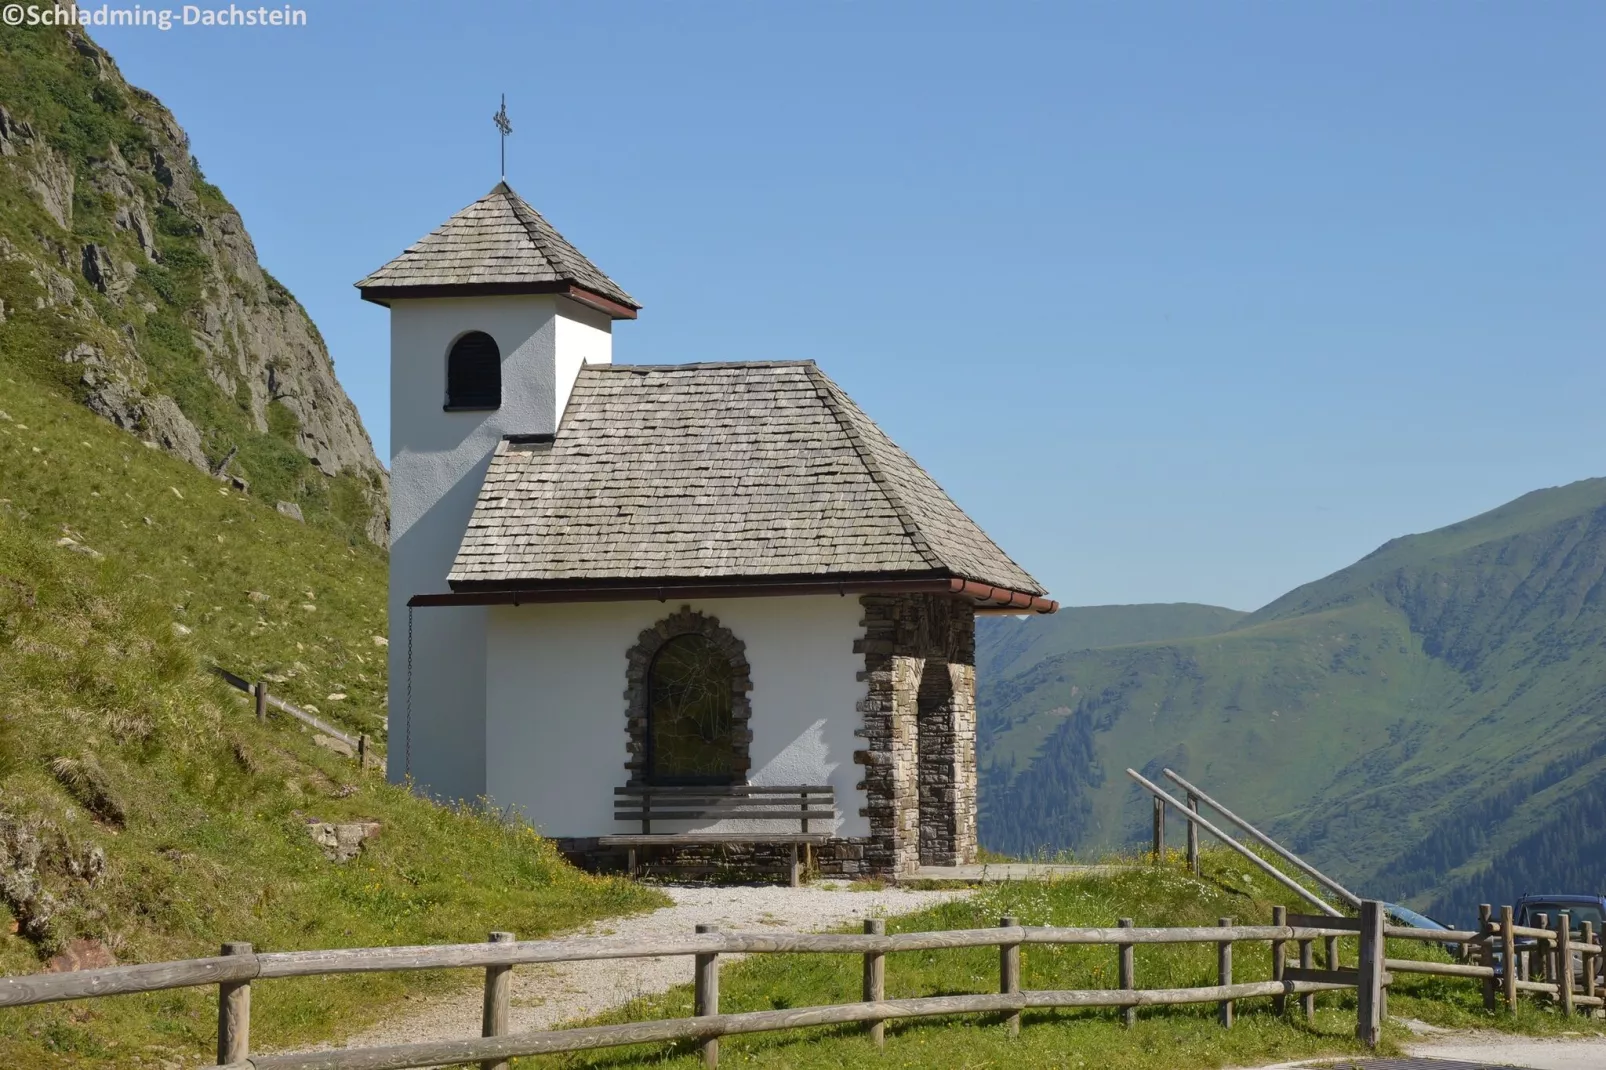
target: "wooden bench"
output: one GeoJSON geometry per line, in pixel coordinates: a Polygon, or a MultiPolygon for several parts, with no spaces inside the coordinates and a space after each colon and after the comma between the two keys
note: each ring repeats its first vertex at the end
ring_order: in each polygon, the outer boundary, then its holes
{"type": "Polygon", "coordinates": [[[620,846],[628,848],[628,870],[636,873],[636,849],[663,846],[696,846],[738,844],[783,844],[789,847],[789,884],[795,888],[799,883],[799,848],[820,845],[830,839],[830,831],[810,830],[810,822],[827,822],[832,828],[839,817],[831,785],[778,786],[762,785],[635,785],[615,788],[615,821],[641,822],[641,833],[603,836],[598,841],[603,846],[620,846]],[[652,833],[651,828],[653,821],[782,820],[799,822],[799,831],[652,833]]]}

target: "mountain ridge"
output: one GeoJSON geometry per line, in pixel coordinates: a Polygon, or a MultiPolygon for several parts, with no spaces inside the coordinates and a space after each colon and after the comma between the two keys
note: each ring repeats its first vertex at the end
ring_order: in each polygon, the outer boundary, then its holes
{"type": "MultiPolygon", "coordinates": [[[[1606,478],[1537,491],[1454,525],[1390,541],[1349,567],[1300,587],[1209,636],[1059,653],[984,684],[980,696],[983,843],[1017,853],[1041,846],[1089,849],[1142,841],[1148,816],[1139,792],[1116,773],[1127,764],[1153,774],[1169,764],[1345,880],[1459,916],[1502,884],[1497,859],[1536,858],[1531,838],[1553,845],[1560,833],[1549,813],[1594,813],[1606,803],[1590,778],[1606,766],[1597,752],[1606,724],[1606,478]],[[1476,830],[1458,815],[1485,805],[1476,830]]],[[[1587,830],[1561,860],[1584,858],[1595,835],[1587,830]]]]}
{"type": "Polygon", "coordinates": [[[109,55],[78,28],[0,28],[0,348],[9,367],[62,387],[102,417],[210,474],[234,480],[270,505],[284,500],[312,521],[350,530],[382,546],[388,543],[388,476],[336,374],[324,340],[296,299],[258,263],[255,248],[237,211],[200,171],[182,127],[154,95],[128,84],[109,55]]]}

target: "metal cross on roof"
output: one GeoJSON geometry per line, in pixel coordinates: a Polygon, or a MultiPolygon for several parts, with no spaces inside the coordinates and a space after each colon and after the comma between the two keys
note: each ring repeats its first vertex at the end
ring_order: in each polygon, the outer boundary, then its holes
{"type": "Polygon", "coordinates": [[[506,110],[505,93],[501,98],[501,106],[498,112],[492,118],[501,134],[501,177],[505,181],[506,176],[505,151],[506,137],[513,131],[506,110]]]}

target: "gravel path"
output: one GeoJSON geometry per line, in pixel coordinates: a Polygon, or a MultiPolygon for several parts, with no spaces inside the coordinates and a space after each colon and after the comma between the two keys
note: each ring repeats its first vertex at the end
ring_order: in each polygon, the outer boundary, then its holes
{"type": "Polygon", "coordinates": [[[1404,1048],[1412,1056],[1527,1068],[1531,1070],[1599,1070],[1606,1065],[1606,1037],[1588,1036],[1553,1038],[1536,1038],[1486,1032],[1460,1033],[1405,1043],[1404,1048]]]}
{"type": "MultiPolygon", "coordinates": [[[[825,881],[798,888],[775,886],[667,886],[662,889],[675,903],[650,914],[606,920],[569,935],[653,938],[691,935],[697,923],[715,923],[732,930],[809,931],[832,929],[864,918],[911,913],[941,902],[970,895],[970,890],[916,891],[894,887],[873,891],[848,891],[846,883],[825,881]]],[[[580,962],[517,967],[512,974],[510,1026],[512,1031],[540,1029],[592,1016],[643,995],[658,993],[692,980],[692,964],[687,957],[580,962]]],[[[482,993],[477,986],[440,1000],[408,1005],[403,1012],[347,1041],[347,1047],[378,1046],[477,1036],[481,1025],[482,993]]],[[[720,961],[743,957],[731,954],[720,961]]]]}
{"type": "MultiPolygon", "coordinates": [[[[1403,1045],[1412,1063],[1419,1059],[1421,1070],[1451,1069],[1469,1066],[1487,1067],[1491,1070],[1512,1067],[1524,1070],[1600,1070],[1606,1066],[1606,1037],[1587,1035],[1553,1038],[1539,1038],[1483,1031],[1455,1032],[1429,1027],[1426,1034],[1403,1045]]],[[[1349,1057],[1337,1060],[1303,1060],[1259,1068],[1263,1070],[1309,1070],[1326,1066],[1330,1070],[1347,1070],[1350,1066],[1369,1067],[1370,1061],[1364,1058],[1349,1057]]],[[[1385,1065],[1408,1065],[1405,1060],[1378,1060],[1385,1065]]]]}

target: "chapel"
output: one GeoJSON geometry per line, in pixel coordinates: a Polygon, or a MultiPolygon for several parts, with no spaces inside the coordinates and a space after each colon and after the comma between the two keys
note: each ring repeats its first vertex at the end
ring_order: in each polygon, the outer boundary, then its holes
{"type": "Polygon", "coordinates": [[[1052,613],[1058,605],[812,360],[626,365],[612,363],[613,324],[636,319],[641,306],[503,182],[357,284],[362,298],[390,309],[392,532],[389,602],[389,777],[441,799],[479,801],[521,814],[577,861],[597,869],[713,857],[788,863],[796,881],[799,850],[823,875],[894,875],[973,862],[976,852],[975,616],[985,613],[1052,613]]]}

